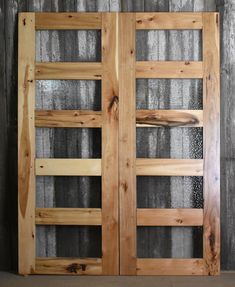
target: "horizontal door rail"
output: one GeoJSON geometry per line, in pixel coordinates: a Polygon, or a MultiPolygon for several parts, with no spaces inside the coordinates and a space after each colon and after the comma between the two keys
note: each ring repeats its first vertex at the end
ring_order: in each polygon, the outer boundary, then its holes
{"type": "Polygon", "coordinates": [[[140,30],[147,29],[163,29],[161,30],[169,29],[173,29],[177,30],[182,29],[202,29],[203,22],[202,19],[202,13],[190,13],[186,12],[182,13],[178,13],[172,12],[174,13],[136,13],[136,29],[140,30]]]}
{"type": "Polygon", "coordinates": [[[203,176],[203,160],[201,159],[150,159],[142,158],[136,160],[136,174],[140,176],[140,175],[145,176],[152,176],[150,175],[157,176],[203,176]]]}
{"type": "Polygon", "coordinates": [[[35,211],[35,220],[36,224],[41,225],[101,225],[101,209],[99,208],[36,208],[35,211]]]}
{"type": "Polygon", "coordinates": [[[101,275],[102,273],[102,260],[99,258],[72,258],[54,257],[56,258],[50,257],[36,257],[36,261],[34,274],[52,274],[75,275],[101,275]]]}
{"type": "Polygon", "coordinates": [[[167,258],[163,259],[151,258],[137,258],[137,275],[180,275],[184,274],[185,275],[205,275],[205,267],[204,260],[200,258],[180,259],[174,259],[167,258]]]}
{"type": "Polygon", "coordinates": [[[48,175],[55,176],[101,176],[101,159],[54,159],[48,158],[50,159],[44,159],[46,158],[40,159],[39,158],[35,160],[35,174],[39,176],[50,176],[48,175]]]}
{"type": "Polygon", "coordinates": [[[102,64],[99,62],[37,62],[35,66],[35,74],[36,80],[52,80],[56,79],[61,80],[71,79],[96,80],[101,80],[102,72],[102,64]]]}
{"type": "Polygon", "coordinates": [[[41,110],[39,111],[35,111],[35,126],[38,127],[71,127],[77,128],[81,127],[90,128],[100,128],[101,126],[102,115],[100,111],[84,110],[41,110]]]}
{"type": "MultiPolygon", "coordinates": [[[[83,128],[81,127],[90,128],[100,128],[102,125],[102,111],[82,110],[36,110],[35,113],[35,127],[70,127],[83,128]]],[[[137,127],[203,127],[203,110],[136,110],[136,119],[137,127]]]]}
{"type": "Polygon", "coordinates": [[[136,113],[136,120],[137,126],[142,127],[148,126],[165,127],[202,127],[203,125],[203,111],[201,110],[137,110],[136,113]]]}
{"type": "Polygon", "coordinates": [[[195,209],[197,208],[192,209],[182,208],[182,209],[152,208],[138,208],[137,211],[137,226],[202,226],[203,224],[203,209],[195,209]]]}
{"type": "Polygon", "coordinates": [[[192,78],[202,78],[203,76],[203,62],[199,61],[137,61],[136,64],[136,78],[192,78]]]}
{"type": "MultiPolygon", "coordinates": [[[[167,176],[203,176],[203,159],[151,159],[141,158],[136,160],[136,174],[144,176],[144,175],[167,176]]],[[[87,176],[101,176],[101,159],[65,159],[37,158],[35,161],[35,171],[36,175],[55,176],[78,176],[82,175],[87,176]]]]}
{"type": "Polygon", "coordinates": [[[74,30],[83,29],[81,30],[90,29],[101,29],[102,25],[101,18],[101,13],[85,13],[81,12],[83,13],[35,13],[35,29],[38,30],[74,30]]]}

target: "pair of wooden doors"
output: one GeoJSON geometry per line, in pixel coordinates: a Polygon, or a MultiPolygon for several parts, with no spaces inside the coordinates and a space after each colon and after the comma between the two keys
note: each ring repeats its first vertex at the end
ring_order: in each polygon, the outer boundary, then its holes
{"type": "Polygon", "coordinates": [[[18,128],[19,201],[19,273],[24,274],[131,275],[210,275],[220,274],[220,206],[219,183],[220,174],[219,153],[219,17],[217,13],[20,13],[19,17],[18,128]],[[102,225],[102,258],[45,258],[35,257],[35,225],[102,225]],[[161,127],[172,126],[203,126],[203,159],[136,159],[136,126],[150,126],[161,127]],[[136,208],[136,176],[151,176],[203,176],[204,207],[200,209],[176,208],[178,209],[136,208]],[[70,63],[66,62],[35,62],[35,30],[54,30],[100,29],[102,36],[102,59],[100,63],[88,62],[70,63]],[[135,35],[137,30],[154,29],[203,29],[203,61],[136,61],[135,50],[135,35]],[[136,245],[136,226],[203,226],[203,258],[180,259],[170,258],[137,258],[136,245]],[[102,176],[102,208],[35,208],[35,176],[50,176],[102,176]],[[102,159],[35,159],[35,127],[63,127],[67,128],[98,127],[102,129],[102,159]],[[136,110],[136,82],[138,78],[186,79],[191,78],[203,79],[203,110],[136,110]],[[102,111],[80,110],[35,110],[35,80],[89,79],[102,81],[102,111]]]}

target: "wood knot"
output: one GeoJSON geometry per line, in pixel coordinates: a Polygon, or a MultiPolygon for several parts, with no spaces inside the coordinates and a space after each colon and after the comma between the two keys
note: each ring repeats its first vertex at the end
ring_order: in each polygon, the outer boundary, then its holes
{"type": "Polygon", "coordinates": [[[137,20],[138,25],[139,24],[142,24],[142,20],[137,20]]]}
{"type": "Polygon", "coordinates": [[[124,182],[122,182],[121,185],[125,193],[127,191],[128,187],[128,185],[126,181],[124,182]]]}
{"type": "Polygon", "coordinates": [[[68,272],[72,273],[76,273],[80,270],[84,271],[86,270],[86,266],[85,264],[81,264],[73,263],[69,265],[68,266],[66,269],[68,272]]]}
{"type": "Polygon", "coordinates": [[[73,16],[72,15],[68,15],[68,18],[72,18],[73,16]]]}
{"type": "Polygon", "coordinates": [[[108,107],[108,112],[111,112],[112,109],[115,104],[118,105],[119,100],[118,96],[114,95],[111,100],[108,107]]]}
{"type": "Polygon", "coordinates": [[[24,18],[23,21],[22,20],[24,27],[26,24],[26,18],[24,18]]]}
{"type": "Polygon", "coordinates": [[[183,220],[181,219],[176,219],[176,221],[177,223],[182,224],[183,222],[183,220]]]}
{"type": "Polygon", "coordinates": [[[185,65],[190,65],[190,62],[189,61],[185,61],[185,65]]]}

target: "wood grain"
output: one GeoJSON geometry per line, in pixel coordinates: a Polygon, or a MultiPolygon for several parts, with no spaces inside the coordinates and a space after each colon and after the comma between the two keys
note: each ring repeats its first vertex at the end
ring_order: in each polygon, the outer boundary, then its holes
{"type": "Polygon", "coordinates": [[[101,225],[101,209],[97,208],[36,208],[35,213],[35,223],[41,225],[101,225]]]}
{"type": "Polygon", "coordinates": [[[119,275],[119,206],[118,183],[118,104],[119,100],[118,79],[118,71],[116,68],[118,64],[118,13],[104,13],[102,16],[102,65],[103,69],[102,82],[102,269],[103,275],[119,275]]]}
{"type": "Polygon", "coordinates": [[[160,30],[173,29],[177,30],[184,29],[202,29],[202,13],[188,13],[190,12],[183,13],[179,13],[173,12],[175,13],[136,13],[136,29],[162,29],[160,30]]]}
{"type": "Polygon", "coordinates": [[[67,275],[101,275],[102,273],[102,260],[99,258],[65,258],[61,257],[57,258],[43,257],[39,257],[37,258],[36,259],[36,268],[34,272],[34,274],[55,274],[62,275],[60,274],[67,275]]]}
{"type": "Polygon", "coordinates": [[[173,275],[205,275],[204,261],[200,258],[186,259],[166,259],[146,258],[140,259],[141,258],[137,259],[137,275],[168,275],[166,276],[173,275]]]}
{"type": "Polygon", "coordinates": [[[101,160],[99,159],[44,159],[39,159],[39,158],[35,160],[35,171],[36,175],[41,176],[50,176],[48,175],[55,176],[101,176],[101,160]]]}
{"type": "Polygon", "coordinates": [[[119,153],[122,157],[119,157],[119,189],[120,211],[120,275],[136,275],[136,173],[135,169],[136,147],[136,133],[135,104],[136,100],[135,93],[135,38],[135,13],[125,13],[123,14],[119,14],[119,153]]]}
{"type": "Polygon", "coordinates": [[[87,110],[37,110],[39,111],[35,111],[35,126],[38,127],[51,127],[51,128],[55,127],[82,128],[100,128],[102,124],[102,117],[101,112],[97,111],[87,110]]]}
{"type": "Polygon", "coordinates": [[[72,30],[83,29],[81,30],[90,29],[101,29],[101,13],[51,13],[47,13],[43,12],[45,13],[35,13],[35,29],[38,30],[72,30]]]}
{"type": "Polygon", "coordinates": [[[34,169],[35,147],[34,109],[35,103],[35,85],[34,70],[35,48],[35,32],[34,28],[35,22],[34,13],[21,13],[19,16],[18,64],[18,236],[19,240],[18,244],[19,268],[19,274],[30,274],[35,268],[35,232],[34,219],[35,197],[35,176],[34,169]]]}
{"type": "Polygon", "coordinates": [[[97,62],[76,62],[78,63],[72,62],[38,62],[36,63],[35,72],[35,76],[37,80],[60,80],[64,79],[64,80],[68,79],[73,80],[73,79],[94,80],[101,80],[102,70],[102,68],[101,63],[97,62]]]}
{"type": "Polygon", "coordinates": [[[202,127],[203,125],[203,111],[201,110],[137,110],[136,113],[136,120],[137,126],[142,127],[149,127],[153,126],[160,127],[202,127]]]}
{"type": "Polygon", "coordinates": [[[203,16],[203,54],[204,66],[203,89],[204,125],[203,141],[204,143],[203,151],[204,155],[204,180],[203,184],[204,200],[204,219],[203,250],[203,254],[208,275],[216,275],[220,273],[220,74],[219,69],[220,65],[219,54],[219,15],[216,13],[205,13],[203,16]]]}
{"type": "Polygon", "coordinates": [[[195,209],[197,208],[191,209],[184,208],[180,209],[176,209],[158,208],[160,209],[152,208],[138,208],[137,211],[137,225],[140,226],[202,226],[203,224],[203,209],[195,209]]]}
{"type": "Polygon", "coordinates": [[[203,76],[203,66],[202,62],[198,61],[142,61],[137,61],[136,64],[136,78],[186,78],[184,79],[191,78],[202,78],[203,76]]]}
{"type": "Polygon", "coordinates": [[[203,176],[203,160],[199,159],[144,159],[140,158],[136,160],[136,174],[140,176],[203,176]]]}

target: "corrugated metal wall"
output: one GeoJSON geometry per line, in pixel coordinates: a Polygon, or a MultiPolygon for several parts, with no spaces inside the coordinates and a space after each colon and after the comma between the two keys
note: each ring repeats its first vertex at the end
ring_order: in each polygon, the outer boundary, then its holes
{"type": "MultiPolygon", "coordinates": [[[[15,268],[17,260],[17,214],[16,210],[17,184],[16,146],[17,64],[17,11],[90,11],[221,11],[223,16],[222,29],[222,133],[221,137],[222,141],[222,257],[223,269],[235,269],[235,197],[233,192],[235,167],[233,156],[234,123],[233,118],[235,107],[233,97],[235,77],[234,64],[235,55],[234,44],[235,17],[234,11],[235,1],[204,1],[200,0],[162,1],[151,0],[123,1],[116,0],[60,1],[37,0],[31,1],[11,1],[0,2],[0,32],[1,74],[0,83],[1,95],[0,99],[1,117],[0,126],[2,137],[0,148],[3,152],[0,159],[0,202],[1,206],[0,217],[0,267],[4,269],[15,268]]],[[[138,207],[202,207],[202,178],[176,177],[139,177],[137,181],[137,195],[138,207]]],[[[78,177],[38,177],[37,182],[37,205],[41,207],[101,207],[101,185],[100,178],[78,177]]],[[[137,129],[137,157],[202,158],[202,131],[198,128],[173,128],[169,129],[159,128],[137,129]]],[[[37,31],[37,61],[100,61],[100,33],[95,31],[37,31]]],[[[201,228],[140,227],[138,231],[138,257],[200,257],[202,252],[201,228]]],[[[202,108],[202,82],[198,80],[164,80],[150,79],[137,81],[137,108],[160,109],[176,108],[191,109],[202,108]]],[[[137,60],[201,60],[201,35],[199,31],[137,31],[137,60]]],[[[43,227],[37,228],[37,253],[41,256],[101,256],[101,232],[99,227],[43,227]]],[[[101,100],[100,81],[37,81],[37,109],[91,109],[100,110],[101,100]]],[[[37,157],[100,157],[101,142],[99,129],[37,129],[37,157]]]]}

